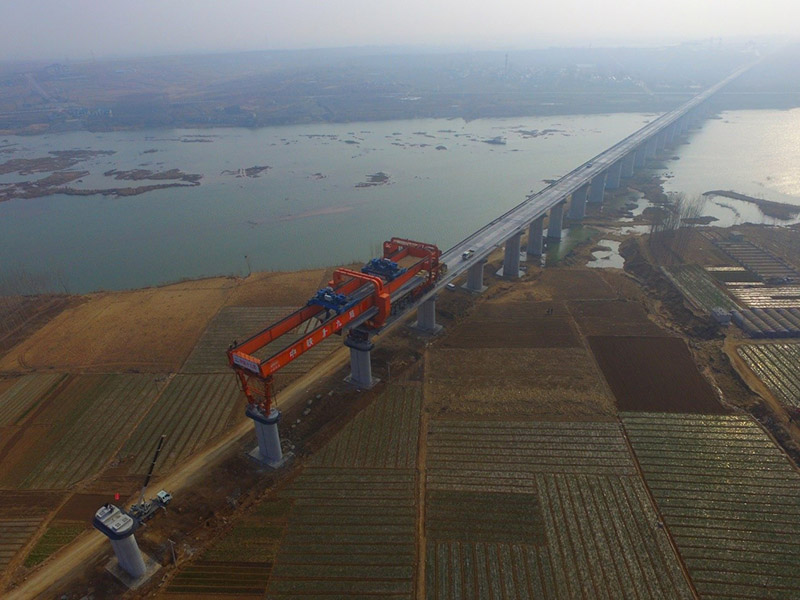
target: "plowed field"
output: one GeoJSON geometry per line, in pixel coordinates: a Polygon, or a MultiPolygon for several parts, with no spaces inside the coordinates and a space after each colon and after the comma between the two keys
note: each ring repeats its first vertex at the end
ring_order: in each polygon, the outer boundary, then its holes
{"type": "Polygon", "coordinates": [[[708,381],[702,377],[694,363],[685,342],[679,338],[655,337],[590,337],[589,342],[599,365],[616,398],[619,409],[626,411],[635,410],[673,412],[718,413],[725,412],[708,381]]]}

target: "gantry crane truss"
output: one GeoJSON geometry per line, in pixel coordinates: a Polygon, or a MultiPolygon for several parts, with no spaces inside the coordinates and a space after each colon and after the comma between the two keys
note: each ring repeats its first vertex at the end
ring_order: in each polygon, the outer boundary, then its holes
{"type": "Polygon", "coordinates": [[[397,238],[383,243],[383,258],[372,259],[359,271],[343,268],[336,269],[328,286],[320,290],[308,301],[307,305],[268,327],[241,343],[234,342],[228,350],[229,363],[236,373],[241,388],[249,403],[268,415],[274,399],[273,378],[275,373],[332,335],[357,326],[367,334],[380,330],[395,308],[408,306],[430,289],[445,272],[447,266],[440,263],[441,251],[434,245],[397,238]],[[260,359],[255,355],[271,344],[314,319],[319,323],[314,329],[296,338],[280,350],[260,359]],[[420,259],[403,269],[398,262],[409,256],[420,259]]]}

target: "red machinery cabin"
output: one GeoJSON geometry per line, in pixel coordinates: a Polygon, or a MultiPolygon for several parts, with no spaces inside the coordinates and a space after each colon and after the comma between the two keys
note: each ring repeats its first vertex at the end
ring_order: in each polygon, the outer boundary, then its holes
{"type": "Polygon", "coordinates": [[[331,335],[339,333],[350,324],[360,324],[370,330],[377,331],[384,325],[392,310],[393,294],[402,296],[394,300],[417,299],[435,284],[445,270],[445,265],[440,264],[441,251],[434,245],[397,238],[383,243],[383,258],[372,260],[363,267],[361,272],[343,268],[335,270],[328,287],[320,290],[308,301],[307,305],[268,327],[240,344],[234,342],[227,352],[230,365],[236,373],[241,387],[249,402],[268,415],[274,395],[272,388],[273,374],[331,335]],[[265,357],[255,356],[269,345],[314,318],[320,323],[316,328],[291,342],[280,350],[265,357]],[[419,258],[406,268],[401,268],[397,263],[407,257],[419,258]],[[407,285],[416,277],[420,282],[409,290],[407,285]]]}

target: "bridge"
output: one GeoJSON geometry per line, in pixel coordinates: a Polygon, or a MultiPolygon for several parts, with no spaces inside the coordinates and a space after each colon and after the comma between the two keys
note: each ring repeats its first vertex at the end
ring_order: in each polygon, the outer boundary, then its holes
{"type": "Polygon", "coordinates": [[[683,135],[712,113],[708,102],[716,93],[761,61],[754,61],[742,67],[715,85],[705,90],[674,110],[664,114],[554,182],[456,244],[442,254],[441,261],[448,266],[447,275],[417,303],[418,319],[415,327],[424,332],[433,333],[438,330],[435,320],[435,300],[437,292],[466,272],[467,278],[464,288],[479,294],[483,289],[483,271],[489,255],[498,248],[505,246],[502,275],[509,278],[519,278],[521,238],[528,231],[526,254],[534,259],[542,256],[545,217],[549,217],[546,235],[548,241],[558,242],[561,238],[565,213],[571,221],[580,221],[584,217],[587,204],[602,204],[605,191],[619,188],[621,180],[632,177],[635,170],[644,167],[647,160],[668,147],[674,146],[678,137],[683,135]],[[470,252],[469,257],[463,258],[465,252],[470,252]]]}
{"type": "Polygon", "coordinates": [[[502,276],[513,279],[520,276],[521,238],[528,231],[526,254],[534,259],[541,259],[547,218],[546,239],[555,243],[561,239],[565,212],[571,222],[578,222],[585,217],[587,204],[602,205],[605,191],[619,188],[623,179],[632,177],[636,169],[640,168],[711,113],[708,102],[716,93],[753,66],[755,62],[741,68],[679,107],[659,117],[575,169],[443,252],[433,245],[394,238],[384,244],[384,260],[397,271],[396,276],[372,276],[366,265],[364,273],[343,269],[336,270],[331,287],[321,290],[306,306],[240,344],[233,345],[228,349],[229,358],[249,402],[247,416],[254,420],[259,442],[253,456],[274,468],[284,463],[277,426],[281,413],[271,404],[272,373],[333,333],[346,333],[345,345],[350,349],[350,383],[360,388],[370,388],[378,381],[372,377],[371,363],[372,337],[405,320],[411,310],[416,310],[417,320],[413,328],[425,335],[433,335],[442,328],[436,323],[436,299],[438,291],[466,273],[465,289],[475,294],[483,290],[484,267],[491,253],[504,246],[502,276]],[[254,353],[302,323],[315,319],[319,322],[317,327],[270,357],[259,359],[254,353]],[[408,255],[416,257],[417,263],[401,270],[394,260],[408,255]]]}

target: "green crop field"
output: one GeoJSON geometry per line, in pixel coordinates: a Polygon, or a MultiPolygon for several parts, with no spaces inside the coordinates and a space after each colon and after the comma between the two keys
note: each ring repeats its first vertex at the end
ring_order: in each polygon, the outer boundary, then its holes
{"type": "Polygon", "coordinates": [[[699,309],[707,313],[718,307],[728,311],[740,308],[734,300],[715,282],[714,278],[698,265],[688,264],[663,267],[665,274],[688,300],[699,309]]]}
{"type": "Polygon", "coordinates": [[[23,376],[13,386],[0,395],[0,427],[19,424],[35,408],[37,404],[65,378],[65,374],[34,374],[23,376]]]}
{"type": "Polygon", "coordinates": [[[751,418],[736,416],[711,416],[628,413],[623,415],[623,422],[648,484],[701,598],[800,598],[800,548],[797,542],[800,532],[800,474],[764,431],[751,418]]]}
{"type": "Polygon", "coordinates": [[[346,469],[306,468],[300,477],[281,494],[294,502],[288,528],[275,561],[267,597],[275,600],[287,598],[412,598],[415,554],[415,475],[412,469],[346,469]]]}
{"type": "Polygon", "coordinates": [[[432,421],[428,438],[426,518],[426,597],[439,599],[474,598],[691,598],[691,593],[665,532],[657,528],[657,518],[628,451],[620,426],[616,423],[432,421]]]}
{"type": "Polygon", "coordinates": [[[412,468],[416,465],[421,397],[421,388],[419,384],[408,383],[401,385],[393,384],[387,387],[386,391],[368,407],[356,416],[333,440],[320,450],[313,461],[314,466],[331,467],[412,468]]]}
{"type": "Polygon", "coordinates": [[[49,525],[46,531],[37,541],[34,547],[25,559],[24,565],[27,567],[32,567],[42,562],[51,555],[74,539],[81,533],[87,529],[89,523],[54,523],[49,525]]]}
{"type": "Polygon", "coordinates": [[[778,400],[791,407],[800,408],[800,344],[777,343],[760,345],[741,345],[737,350],[749,367],[767,386],[778,400]]]}
{"type": "MultiPolygon", "coordinates": [[[[46,438],[40,441],[47,446],[40,459],[31,463],[27,473],[20,483],[22,488],[45,489],[65,488],[100,471],[112,458],[122,442],[134,430],[136,416],[146,412],[158,394],[158,386],[152,375],[76,375],[55,397],[53,411],[47,411],[37,418],[50,423],[46,438]],[[51,414],[59,407],[70,407],[69,411],[63,414],[51,414]]],[[[30,455],[37,456],[35,447],[30,455]]]]}
{"type": "MultiPolygon", "coordinates": [[[[242,341],[294,311],[297,307],[223,307],[208,326],[180,371],[186,373],[225,373],[230,371],[226,355],[226,351],[233,340],[242,341]]],[[[337,336],[327,339],[282,369],[280,373],[289,374],[305,373],[314,364],[339,345],[342,340],[337,336]]],[[[287,335],[285,339],[272,343],[257,355],[262,358],[269,353],[283,349],[293,337],[314,328],[310,321],[302,331],[294,330],[287,335]]]]}
{"type": "Polygon", "coordinates": [[[145,473],[161,434],[167,435],[158,466],[160,472],[169,471],[182,460],[201,448],[209,441],[223,432],[243,417],[245,404],[233,375],[228,373],[212,375],[175,375],[123,448],[121,455],[134,457],[129,473],[145,473]]]}
{"type": "Polygon", "coordinates": [[[23,545],[27,543],[37,530],[41,522],[39,519],[17,519],[13,520],[0,520],[0,570],[5,569],[14,556],[23,545]]]}

